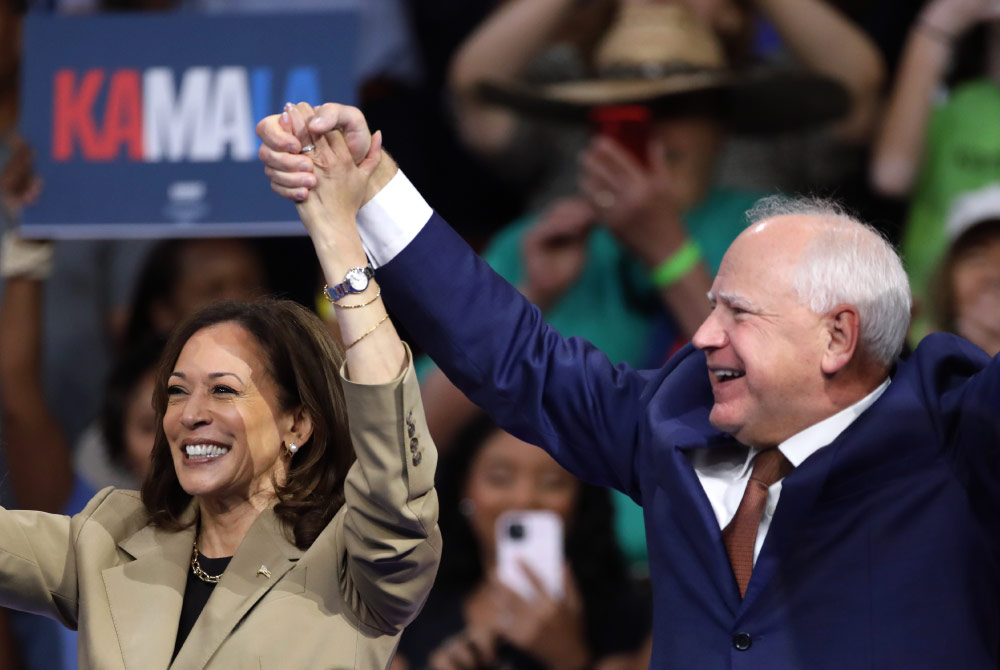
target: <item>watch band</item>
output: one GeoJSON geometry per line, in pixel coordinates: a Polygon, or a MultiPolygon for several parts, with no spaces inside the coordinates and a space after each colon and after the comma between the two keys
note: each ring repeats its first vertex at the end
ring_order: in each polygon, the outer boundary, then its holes
{"type": "Polygon", "coordinates": [[[359,293],[366,289],[370,281],[374,275],[374,270],[370,263],[364,267],[360,267],[350,268],[348,271],[344,281],[331,287],[326,287],[325,291],[330,301],[335,302],[347,295],[354,293],[359,293]],[[359,290],[355,290],[347,277],[351,273],[356,271],[361,272],[366,279],[365,286],[359,290]]]}

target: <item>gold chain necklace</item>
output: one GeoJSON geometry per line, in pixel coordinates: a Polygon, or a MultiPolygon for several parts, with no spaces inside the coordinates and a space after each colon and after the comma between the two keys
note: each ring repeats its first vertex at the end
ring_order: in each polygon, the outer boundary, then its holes
{"type": "Polygon", "coordinates": [[[193,551],[190,565],[194,575],[204,582],[212,584],[217,584],[222,576],[222,572],[218,575],[211,575],[203,571],[198,560],[199,553],[197,547],[197,539],[194,540],[193,547],[193,551]]]}

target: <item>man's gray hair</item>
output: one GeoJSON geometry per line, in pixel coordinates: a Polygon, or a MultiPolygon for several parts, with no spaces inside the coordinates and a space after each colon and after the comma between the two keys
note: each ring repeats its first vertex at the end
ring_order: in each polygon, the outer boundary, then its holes
{"type": "Polygon", "coordinates": [[[837,202],[813,197],[790,197],[778,195],[765,197],[746,213],[751,225],[779,216],[791,215],[812,217],[822,231],[807,245],[792,278],[793,286],[801,302],[815,313],[824,314],[839,304],[850,304],[858,310],[860,317],[860,349],[881,364],[889,366],[901,352],[909,325],[911,305],[910,285],[900,259],[894,248],[880,232],[849,214],[837,202]]]}

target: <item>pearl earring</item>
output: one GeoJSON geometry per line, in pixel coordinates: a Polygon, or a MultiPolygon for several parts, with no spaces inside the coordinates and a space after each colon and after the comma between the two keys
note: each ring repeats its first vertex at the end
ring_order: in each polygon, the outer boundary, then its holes
{"type": "Polygon", "coordinates": [[[293,443],[289,443],[288,446],[288,452],[292,455],[293,455],[298,451],[299,447],[297,444],[293,443]]]}

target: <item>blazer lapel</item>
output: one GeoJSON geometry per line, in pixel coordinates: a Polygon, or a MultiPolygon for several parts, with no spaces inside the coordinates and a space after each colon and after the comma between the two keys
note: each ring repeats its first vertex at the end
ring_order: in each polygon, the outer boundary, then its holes
{"type": "Polygon", "coordinates": [[[199,618],[178,654],[174,664],[175,668],[203,668],[228,636],[247,613],[295,564],[302,552],[286,539],[280,521],[271,506],[264,511],[251,527],[215,588],[199,618]]]}
{"type": "Polygon", "coordinates": [[[733,446],[736,441],[726,435],[718,434],[707,438],[702,436],[678,443],[672,451],[673,467],[667,469],[674,481],[665,482],[668,492],[683,492],[679,495],[671,495],[671,500],[677,505],[675,519],[700,559],[700,564],[710,575],[709,581],[716,586],[722,599],[734,613],[739,606],[739,598],[728,557],[721,539],[721,532],[716,516],[686,452],[690,450],[733,446]]]}
{"type": "MultiPolygon", "coordinates": [[[[149,525],[119,542],[119,547],[132,556],[135,560],[104,570],[102,574],[115,628],[126,669],[167,669],[174,649],[187,573],[195,531],[192,525],[179,532],[171,532],[149,525]]],[[[193,520],[193,505],[181,519],[193,520]]]]}

